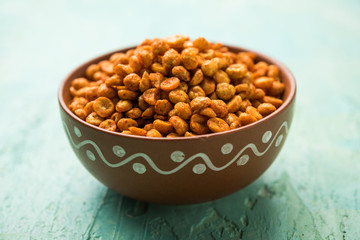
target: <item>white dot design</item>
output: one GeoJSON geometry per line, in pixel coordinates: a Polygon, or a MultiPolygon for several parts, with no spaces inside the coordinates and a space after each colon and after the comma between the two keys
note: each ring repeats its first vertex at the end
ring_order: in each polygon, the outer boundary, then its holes
{"type": "Polygon", "coordinates": [[[117,145],[114,145],[112,149],[114,154],[119,157],[123,157],[126,153],[126,151],[121,146],[117,145]]]}
{"type": "Polygon", "coordinates": [[[224,155],[227,154],[231,153],[232,149],[233,151],[233,145],[231,143],[227,143],[223,145],[221,149],[221,151],[224,155]]]}
{"type": "Polygon", "coordinates": [[[146,168],[143,164],[139,163],[134,163],[132,167],[133,167],[133,170],[139,174],[142,174],[146,172],[146,168]]]}
{"type": "Polygon", "coordinates": [[[179,163],[183,161],[185,157],[185,154],[181,151],[176,151],[172,152],[170,157],[174,162],[178,162],[179,163]]]}
{"type": "Polygon", "coordinates": [[[89,159],[93,161],[95,161],[96,157],[95,157],[94,153],[89,150],[86,150],[86,154],[89,159]]]}
{"type": "Polygon", "coordinates": [[[272,132],[271,131],[267,131],[263,134],[262,138],[262,142],[265,143],[269,142],[269,140],[270,140],[272,136],[272,132]]]}
{"type": "Polygon", "coordinates": [[[206,168],[205,164],[199,163],[201,164],[196,164],[193,168],[193,172],[196,174],[201,174],[205,172],[206,168]]]}
{"type": "Polygon", "coordinates": [[[81,131],[78,129],[80,128],[74,127],[74,132],[77,137],[81,137],[82,135],[81,131]]]}
{"type": "Polygon", "coordinates": [[[282,133],[281,136],[280,134],[275,143],[276,148],[277,147],[281,144],[283,137],[282,133]]]}
{"type": "Polygon", "coordinates": [[[249,159],[249,155],[245,154],[246,155],[241,156],[237,162],[237,166],[245,165],[248,161],[249,159]]]}

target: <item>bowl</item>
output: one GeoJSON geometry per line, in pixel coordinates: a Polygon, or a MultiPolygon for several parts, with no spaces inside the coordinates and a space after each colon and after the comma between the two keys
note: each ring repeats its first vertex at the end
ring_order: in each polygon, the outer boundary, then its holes
{"type": "MultiPolygon", "coordinates": [[[[191,137],[165,138],[155,138],[129,135],[107,131],[87,123],[80,119],[69,110],[68,106],[71,100],[69,89],[72,79],[84,76],[86,67],[92,64],[108,58],[115,52],[125,52],[132,47],[112,52],[93,59],[83,64],[70,73],[62,82],[58,94],[62,123],[71,146],[74,152],[86,169],[103,184],[121,194],[141,201],[165,204],[183,204],[198,203],[213,200],[225,196],[241,189],[253,182],[268,169],[280,151],[287,137],[293,116],[296,88],[296,82],[288,68],[276,60],[257,52],[257,59],[279,66],[280,74],[285,86],[282,105],[273,113],[254,123],[235,129],[224,132],[191,137]]],[[[251,50],[238,47],[227,46],[232,52],[247,51],[251,50]]]]}

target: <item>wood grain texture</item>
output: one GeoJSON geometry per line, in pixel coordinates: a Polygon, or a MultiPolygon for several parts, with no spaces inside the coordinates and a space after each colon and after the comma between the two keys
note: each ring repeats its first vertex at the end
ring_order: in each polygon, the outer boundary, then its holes
{"type": "Polygon", "coordinates": [[[355,0],[309,1],[260,0],[254,1],[182,1],[177,3],[163,0],[134,3],[111,0],[76,1],[2,0],[0,6],[0,239],[249,239],[321,239],[325,240],[360,239],[360,162],[360,82],[360,2],[355,0]],[[230,196],[214,201],[196,205],[174,206],[147,204],[126,198],[104,187],[83,168],[71,150],[61,124],[56,97],[59,83],[70,70],[87,59],[111,50],[139,43],[143,38],[162,37],[176,33],[185,33],[193,37],[204,36],[211,40],[252,48],[281,60],[293,71],[298,83],[298,90],[295,117],[286,143],[280,155],[268,171],[250,186],[230,196]]]}

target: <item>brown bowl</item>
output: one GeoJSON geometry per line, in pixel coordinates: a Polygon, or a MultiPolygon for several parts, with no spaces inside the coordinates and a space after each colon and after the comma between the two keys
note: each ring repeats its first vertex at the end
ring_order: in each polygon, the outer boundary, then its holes
{"type": "MultiPolygon", "coordinates": [[[[289,70],[282,64],[276,60],[257,52],[258,59],[277,65],[280,69],[282,79],[285,85],[284,102],[282,106],[270,115],[250,125],[224,132],[185,138],[153,138],[121,134],[117,132],[110,132],[89,124],[81,120],[68,109],[71,98],[69,90],[72,79],[85,75],[86,66],[108,58],[115,52],[124,52],[131,48],[127,48],[106,54],[91,60],[75,69],[61,84],[58,95],[60,106],[60,110],[64,128],[73,150],[82,163],[91,174],[108,187],[126,196],[143,201],[156,203],[173,204],[182,204],[197,203],[216,199],[234,192],[248,185],[258,178],[272,163],[282,147],[286,138],[292,121],[296,88],[295,79],[289,70]]],[[[237,52],[250,50],[237,47],[228,46],[230,51],[237,52]]]]}

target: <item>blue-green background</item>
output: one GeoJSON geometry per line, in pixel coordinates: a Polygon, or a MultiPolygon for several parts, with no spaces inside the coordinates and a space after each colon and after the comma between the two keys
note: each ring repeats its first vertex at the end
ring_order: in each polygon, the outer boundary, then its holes
{"type": "Polygon", "coordinates": [[[235,239],[360,239],[360,115],[360,0],[302,0],[288,1],[284,0],[166,1],[136,1],[92,0],[86,1],[0,0],[0,239],[235,239]],[[134,209],[142,209],[135,202],[111,191],[95,180],[80,164],[71,150],[65,136],[59,116],[56,96],[60,81],[75,67],[88,59],[109,51],[139,43],[145,38],[164,37],[176,33],[188,34],[192,38],[203,36],[210,40],[246,47],[263,52],[285,63],[297,78],[298,88],[295,117],[286,144],[276,161],[262,177],[242,191],[219,200],[198,205],[174,206],[149,205],[147,212],[137,217],[129,217],[134,209]]]}

